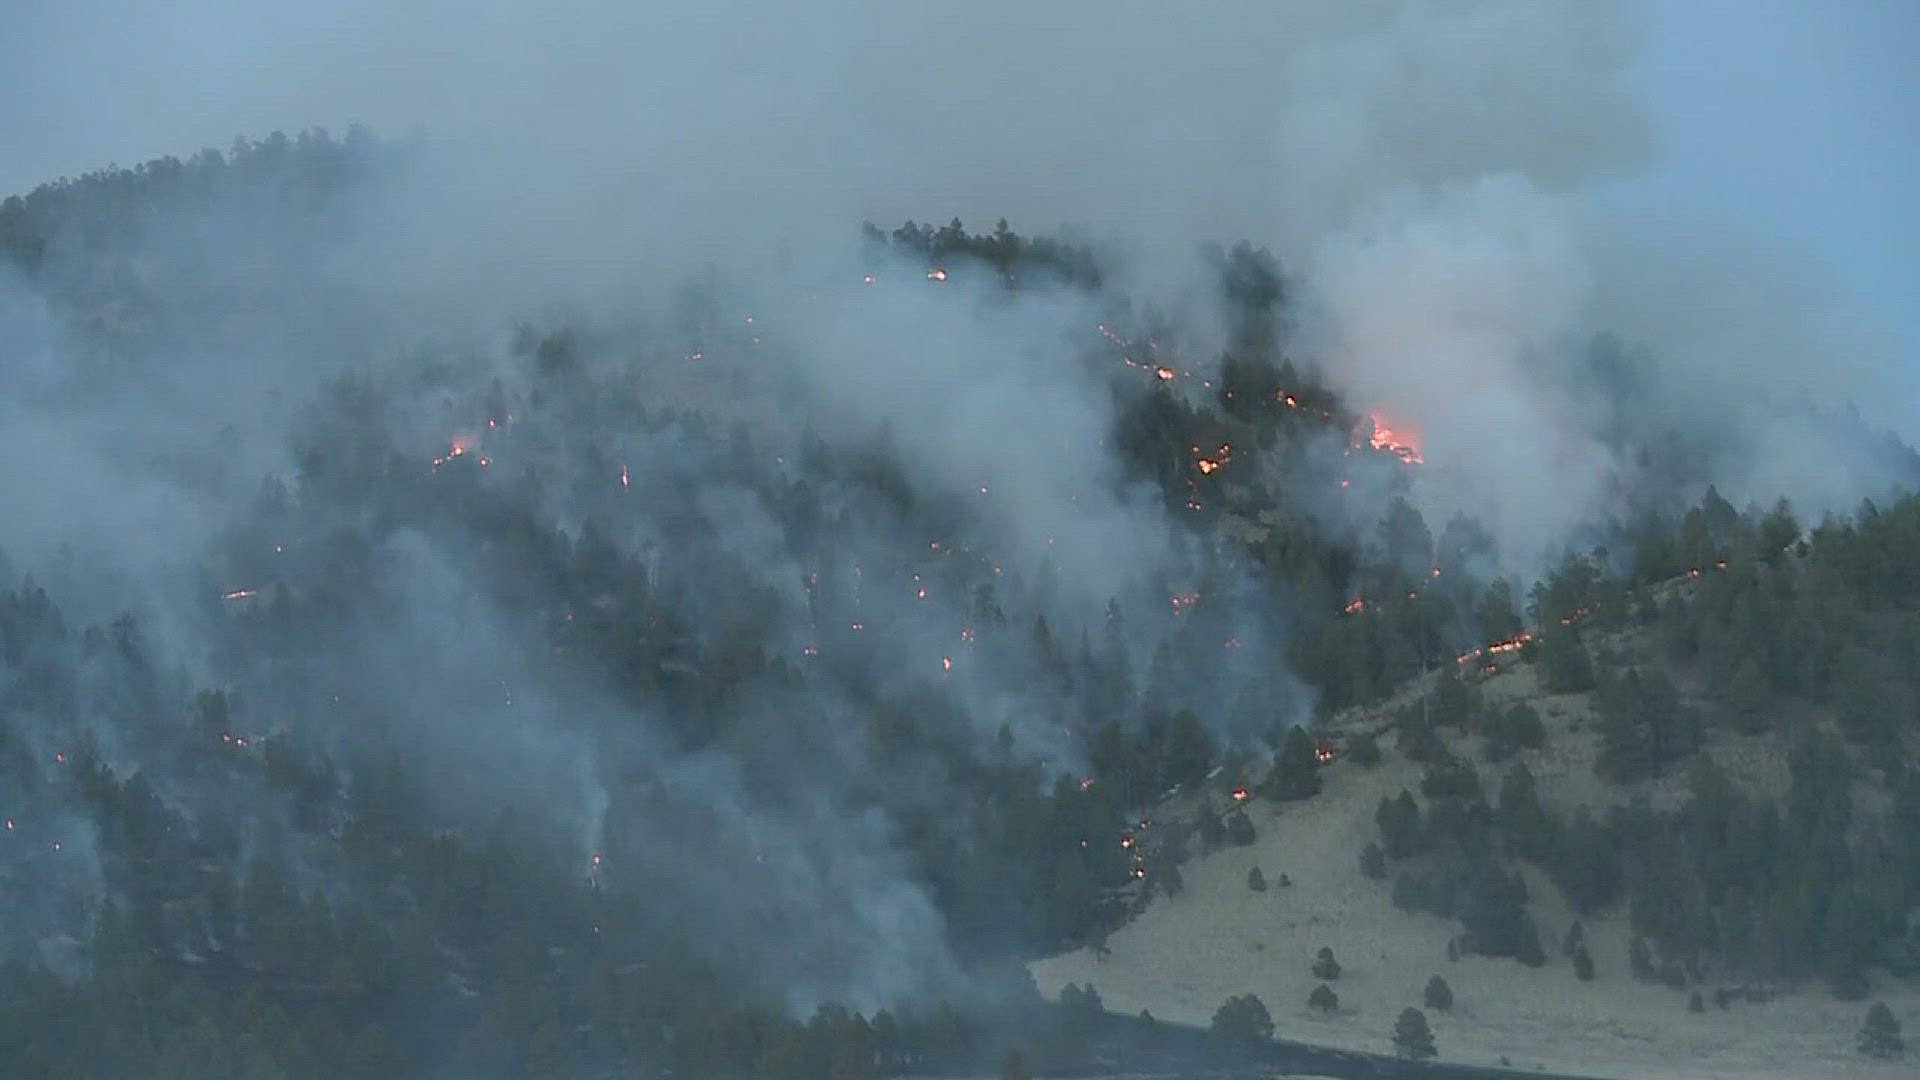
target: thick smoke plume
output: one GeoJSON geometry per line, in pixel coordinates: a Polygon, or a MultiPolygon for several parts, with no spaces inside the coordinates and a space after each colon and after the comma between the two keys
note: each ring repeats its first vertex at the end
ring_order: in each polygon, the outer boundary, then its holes
{"type": "MultiPolygon", "coordinates": [[[[742,981],[793,1006],[949,993],[968,961],[898,834],[946,827],[946,773],[889,760],[903,794],[875,795],[873,714],[947,720],[966,755],[1041,763],[1048,778],[1085,769],[1088,725],[1028,637],[1133,657],[1139,698],[1201,711],[1215,741],[1257,753],[1312,705],[1283,664],[1296,613],[1124,467],[1111,442],[1118,410],[1107,372],[1083,363],[1115,298],[1064,287],[1005,295],[995,269],[956,262],[936,285],[908,259],[871,261],[857,225],[912,217],[1084,225],[1124,253],[1113,280],[1168,304],[1206,278],[1196,241],[1247,237],[1277,253],[1296,317],[1278,348],[1354,402],[1417,434],[1430,469],[1411,492],[1431,521],[1465,510],[1496,529],[1508,571],[1628,506],[1648,467],[1626,448],[1634,435],[1672,424],[1705,436],[1729,491],[1858,497],[1897,477],[1844,447],[1815,409],[1777,420],[1779,403],[1834,406],[1882,373],[1867,349],[1813,402],[1801,377],[1823,339],[1770,331],[1805,308],[1741,305],[1733,325],[1689,310],[1697,293],[1642,284],[1671,279],[1737,298],[1753,268],[1710,247],[1667,279],[1589,197],[1655,160],[1646,117],[1621,82],[1643,21],[1636,6],[1569,3],[1019,4],[665,3],[239,5],[215,17],[125,0],[48,7],[29,16],[0,54],[10,184],[311,123],[431,136],[383,151],[344,191],[215,192],[197,205],[132,207],[111,236],[62,238],[33,277],[0,284],[0,460],[0,550],[89,624],[138,613],[158,711],[109,701],[43,732],[48,747],[133,715],[99,753],[199,820],[220,814],[214,796],[162,755],[190,686],[246,686],[257,723],[366,764],[394,754],[417,763],[435,820],[478,833],[510,803],[567,837],[555,870],[655,898],[650,932],[718,942],[742,981]],[[639,619],[617,596],[659,601],[632,630],[669,687],[694,653],[780,674],[810,661],[806,695],[675,696],[640,710],[549,645],[569,625],[639,619]],[[327,612],[326,656],[235,655],[231,619],[254,619],[268,643],[284,609],[327,612]],[[884,460],[911,514],[833,482],[884,460]],[[1593,375],[1594,339],[1605,331],[1646,350],[1644,362],[1593,375]],[[548,546],[598,554],[603,581],[562,580],[548,546]],[[735,733],[711,746],[685,736],[703,710],[738,717],[735,733]],[[428,515],[425,484],[461,485],[460,519],[428,515]],[[806,532],[787,519],[800,483],[826,507],[806,532]],[[586,390],[543,400],[541,378],[561,370],[586,390]],[[635,413],[700,409],[639,429],[635,413]],[[327,594],[345,576],[365,594],[327,594]]],[[[310,859],[311,832],[259,792],[244,845],[310,859]]],[[[1227,333],[1216,312],[1191,376],[1210,387],[1227,333]]],[[[1373,527],[1385,505],[1356,492],[1359,509],[1302,511],[1373,527]]],[[[64,896],[103,888],[83,873],[64,896]]]]}

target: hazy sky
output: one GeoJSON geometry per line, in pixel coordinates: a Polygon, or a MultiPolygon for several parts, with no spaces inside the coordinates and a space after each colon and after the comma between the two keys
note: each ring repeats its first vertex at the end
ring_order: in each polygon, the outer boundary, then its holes
{"type": "MultiPolygon", "coordinates": [[[[234,136],[318,123],[337,130],[358,119],[389,135],[408,108],[434,115],[497,107],[474,89],[535,109],[543,85],[579,75],[608,45],[567,31],[568,18],[505,4],[380,6],[372,17],[350,2],[321,10],[249,0],[190,6],[159,0],[0,0],[0,192],[20,191],[58,175],[226,143],[234,136]],[[442,61],[484,74],[479,88],[432,76],[442,61]],[[554,55],[533,55],[519,45],[536,36],[554,55]]],[[[1756,230],[1821,263],[1870,320],[1895,328],[1910,354],[1920,355],[1920,209],[1920,67],[1920,5],[1908,0],[1657,0],[1637,72],[1659,134],[1661,158],[1650,175],[1603,193],[1607,200],[1756,230]]],[[[757,20],[697,13],[697,5],[675,19],[694,26],[714,68],[769,48],[844,62],[847,53],[914,55],[883,39],[901,31],[884,20],[776,13],[757,20]],[[821,35],[857,38],[836,45],[821,35]]],[[[1052,25],[1046,8],[1009,17],[1003,50],[1020,51],[1020,37],[1138,48],[1125,36],[1102,38],[1097,28],[1052,25]]],[[[619,17],[641,53],[617,67],[675,72],[653,88],[681,105],[677,56],[648,56],[651,22],[619,17]]],[[[1280,47],[1249,30],[1245,50],[1202,36],[1170,47],[1213,55],[1252,79],[1261,50],[1280,47]]],[[[1045,128],[1072,113],[1077,86],[1030,88],[1045,128]],[[1036,100],[1054,92],[1070,103],[1064,112],[1036,100]]],[[[908,95],[880,120],[908,126],[954,106],[908,95]]],[[[725,76],[713,82],[696,81],[719,116],[736,107],[725,76]]],[[[1089,166],[1046,129],[1063,171],[1089,166]]],[[[775,77],[798,100],[818,72],[775,77]]],[[[1148,80],[1121,79],[1104,94],[1152,93],[1148,80]]],[[[921,29],[945,41],[958,32],[928,14],[921,29]]],[[[1213,138],[1208,117],[1187,117],[1192,138],[1213,138]]],[[[1229,26],[1232,12],[1213,9],[1211,22],[1229,26]]],[[[1920,372],[1913,373],[1909,397],[1920,401],[1920,372]]],[[[953,39],[970,56],[980,43],[953,39]]],[[[1151,112],[1151,97],[1126,107],[1151,112]]]]}
{"type": "Polygon", "coordinates": [[[1625,205],[1655,205],[1744,222],[1822,260],[1844,288],[1892,326],[1906,345],[1909,397],[1920,412],[1920,179],[1920,28],[1920,5],[1907,0],[1663,0],[1636,72],[1660,127],[1660,165],[1651,176],[1610,193],[1625,205]]]}

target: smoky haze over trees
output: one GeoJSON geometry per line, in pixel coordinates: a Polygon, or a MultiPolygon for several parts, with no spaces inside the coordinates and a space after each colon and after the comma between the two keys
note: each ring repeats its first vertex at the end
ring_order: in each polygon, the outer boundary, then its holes
{"type": "MultiPolygon", "coordinates": [[[[1552,5],[1308,5],[1275,20],[1181,19],[1179,42],[1144,7],[903,15],[834,4],[804,20],[753,4],[754,32],[707,14],[643,35],[641,17],[577,3],[449,21],[465,49],[426,49],[441,31],[357,9],[386,62],[319,33],[317,47],[368,85],[324,71],[294,108],[443,130],[432,138],[280,133],[39,186],[0,203],[0,501],[0,899],[0,1048],[13,1075],[564,1075],[594,1069],[766,1076],[875,1075],[1010,1050],[977,1010],[1031,994],[1020,960],[1095,941],[1175,883],[1187,848],[1253,839],[1246,814],[1209,815],[1190,839],[1151,810],[1230,764],[1280,800],[1318,792],[1316,717],[1381,697],[1472,649],[1558,619],[1705,548],[1800,536],[1700,498],[1709,482],[1740,498],[1881,496],[1916,477],[1913,451],[1834,407],[1875,372],[1798,397],[1800,369],[1766,360],[1709,424],[1692,411],[1708,372],[1637,333],[1686,321],[1614,303],[1631,263],[1573,193],[1648,156],[1642,121],[1614,78],[1631,49],[1630,17],[1552,5]],[[1131,52],[1227,72],[1212,79],[1116,80],[1131,52]],[[966,64],[985,45],[1011,69],[1045,74],[1013,101],[966,64]],[[538,59],[471,102],[452,92],[522,52],[538,59]],[[1426,98],[1408,72],[1474,72],[1461,97],[1426,98]],[[1583,143],[1533,137],[1543,115],[1591,134],[1583,143]],[[583,28],[646,44],[619,62],[583,28]],[[1798,438],[1791,470],[1749,449],[1798,438]],[[1602,541],[1610,562],[1542,561],[1602,541]]],[[[1480,781],[1436,760],[1432,790],[1382,808],[1382,865],[1490,953],[1531,957],[1540,947],[1477,817],[1448,832],[1469,870],[1400,871],[1435,842],[1434,802],[1472,804],[1480,781]]],[[[1688,750],[1657,680],[1588,668],[1550,634],[1569,679],[1601,680],[1612,766],[1628,776],[1688,750]]],[[[1874,568],[1901,564],[1908,504],[1885,500],[1887,525],[1861,520],[1835,570],[1867,597],[1874,568]]],[[[1723,610],[1670,618],[1677,646],[1724,658],[1726,680],[1748,686],[1723,610]]],[[[278,8],[264,30],[231,28],[223,51],[271,68],[312,25],[278,8]]],[[[56,14],[27,26],[42,80],[85,38],[56,14]]],[[[219,62],[186,83],[266,103],[288,92],[219,62]]],[[[1541,737],[1525,715],[1499,716],[1487,738],[1523,748],[1541,737]]],[[[1864,745],[1889,738],[1864,697],[1848,716],[1864,745]]],[[[1466,695],[1431,723],[1481,724],[1466,695]]],[[[1689,927],[1649,926],[1665,953],[1689,927]]]]}

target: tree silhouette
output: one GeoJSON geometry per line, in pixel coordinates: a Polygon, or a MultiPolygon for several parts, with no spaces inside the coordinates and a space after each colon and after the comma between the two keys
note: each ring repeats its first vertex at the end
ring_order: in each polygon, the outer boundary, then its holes
{"type": "Polygon", "coordinates": [[[1419,1009],[1407,1008],[1398,1017],[1392,1039],[1396,1052],[1401,1056],[1417,1060],[1431,1058],[1437,1055],[1435,1040],[1425,1015],[1419,1009]]]}

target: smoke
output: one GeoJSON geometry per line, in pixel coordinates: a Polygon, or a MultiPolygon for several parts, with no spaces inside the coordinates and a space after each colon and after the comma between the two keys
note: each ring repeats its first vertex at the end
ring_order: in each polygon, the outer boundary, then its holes
{"type": "MultiPolygon", "coordinates": [[[[388,153],[340,199],[295,187],[129,211],[121,234],[63,239],[34,283],[0,282],[0,325],[11,351],[0,409],[0,544],[91,622],[139,610],[159,664],[194,682],[248,680],[286,710],[272,722],[336,750],[380,745],[419,764],[441,820],[478,830],[504,805],[536,806],[567,839],[570,873],[604,850],[607,879],[659,897],[660,922],[729,946],[742,979],[797,1006],[832,998],[879,1002],[955,985],[964,966],[873,785],[875,712],[937,716],[979,757],[1004,726],[1022,760],[1080,767],[1088,720],[997,610],[1045,616],[1058,642],[1121,640],[1149,700],[1199,705],[1220,740],[1244,743],[1308,715],[1306,694],[1282,668],[1291,614],[1120,467],[1110,376],[1083,362],[1109,301],[1061,289],[1005,295],[992,269],[956,264],[937,286],[916,266],[863,262],[857,223],[919,217],[1087,224],[1131,253],[1119,279],[1176,299],[1206,278],[1194,242],[1247,236],[1278,253],[1296,305],[1284,349],[1354,401],[1417,433],[1427,462],[1413,493],[1431,523],[1463,510],[1495,527],[1505,555],[1521,561],[1622,507],[1643,468],[1618,438],[1618,388],[1595,389],[1586,366],[1593,335],[1608,330],[1651,349],[1629,431],[1706,427],[1727,445],[1717,477],[1744,494],[1864,492],[1893,474],[1805,416],[1777,419],[1773,405],[1877,389],[1888,370],[1873,341],[1804,301],[1819,291],[1684,225],[1649,240],[1598,210],[1593,191],[1655,161],[1645,108],[1623,86],[1644,21],[1637,5],[1568,3],[1091,4],[667,3],[230,5],[216,16],[143,0],[93,0],[26,12],[0,55],[0,124],[16,134],[7,183],[312,124],[433,135],[388,153]],[[515,611],[557,623],[631,620],[651,668],[617,677],[675,684],[690,643],[777,672],[806,662],[810,703],[671,692],[644,709],[612,688],[568,689],[594,658],[556,652],[515,611]],[[330,621],[326,659],[240,657],[209,593],[270,582],[257,622],[282,603],[330,621]],[[697,406],[754,436],[744,452],[689,419],[636,428],[635,413],[697,406]],[[894,505],[835,481],[878,460],[894,471],[894,505]],[[1144,661],[1175,645],[1196,659],[1178,694],[1144,661]],[[577,399],[539,400],[542,364],[586,380],[577,399]],[[558,554],[606,549],[596,581],[566,581],[558,554]],[[425,484],[460,485],[462,519],[432,519],[425,484]],[[721,745],[688,745],[687,733],[723,714],[739,725],[721,745]],[[804,530],[790,520],[802,484],[825,510],[804,530]],[[54,574],[64,544],[107,571],[54,574]],[[261,509],[264,478],[285,479],[290,510],[261,509]],[[830,435],[824,466],[802,435],[830,435]]],[[[949,778],[924,760],[902,768],[919,809],[941,807],[949,778]]],[[[112,749],[134,763],[160,760],[143,728],[112,749]]],[[[213,813],[190,783],[161,775],[165,797],[213,813]]],[[[1198,325],[1189,341],[1225,342],[1221,326],[1198,325]]]]}

